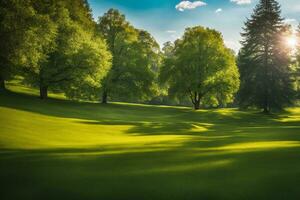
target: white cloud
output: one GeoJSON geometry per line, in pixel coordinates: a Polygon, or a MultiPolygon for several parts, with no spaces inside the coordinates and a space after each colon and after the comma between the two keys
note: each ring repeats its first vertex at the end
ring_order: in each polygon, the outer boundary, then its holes
{"type": "Polygon", "coordinates": [[[251,0],[230,0],[230,1],[235,3],[239,5],[247,4],[251,4],[251,0]]]}
{"type": "Polygon", "coordinates": [[[192,1],[194,2],[188,1],[182,1],[178,4],[177,4],[175,8],[178,10],[182,12],[186,10],[188,10],[195,9],[195,8],[207,5],[205,2],[199,1],[192,1]]]}
{"type": "Polygon", "coordinates": [[[221,8],[217,8],[219,9],[215,10],[215,13],[219,13],[223,11],[221,8]]]}
{"type": "Polygon", "coordinates": [[[176,33],[178,31],[172,30],[168,30],[165,32],[172,34],[176,33]]]}

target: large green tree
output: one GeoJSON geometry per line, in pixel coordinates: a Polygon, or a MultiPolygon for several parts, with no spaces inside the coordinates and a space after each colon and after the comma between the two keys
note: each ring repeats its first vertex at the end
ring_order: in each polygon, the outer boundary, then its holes
{"type": "Polygon", "coordinates": [[[104,79],[102,89],[102,103],[107,103],[108,97],[124,101],[141,101],[146,100],[149,95],[153,92],[153,85],[155,77],[155,69],[157,65],[159,57],[159,46],[153,37],[148,32],[136,29],[127,22],[125,16],[121,14],[118,10],[111,9],[101,17],[100,16],[97,26],[97,32],[105,38],[112,56],[112,67],[106,78],[104,79]]]}
{"type": "Polygon", "coordinates": [[[35,65],[39,60],[43,59],[43,55],[39,51],[41,47],[51,46],[50,42],[53,37],[52,31],[54,27],[47,16],[38,14],[34,8],[31,0],[4,0],[0,2],[0,39],[1,43],[0,54],[0,88],[5,89],[5,81],[12,77],[16,72],[19,66],[30,65],[35,65]]]}
{"type": "MultiPolygon", "coordinates": [[[[93,21],[89,14],[80,14],[78,9],[75,10],[79,16],[86,16],[86,19],[73,17],[76,16],[65,1],[54,1],[41,1],[35,2],[34,6],[38,13],[48,16],[51,22],[55,25],[53,30],[46,30],[49,32],[53,32],[54,37],[48,40],[51,42],[51,48],[30,48],[31,51],[36,50],[42,55],[44,55],[44,59],[40,59],[36,65],[30,65],[23,68],[23,73],[26,82],[39,87],[41,100],[47,98],[48,90],[49,88],[62,91],[68,96],[74,98],[80,98],[76,89],[80,90],[82,86],[92,86],[94,87],[97,82],[99,88],[100,81],[106,74],[110,67],[110,54],[107,50],[104,40],[94,35],[94,28],[93,23],[83,23],[83,21],[93,21]]],[[[88,7],[83,6],[81,12],[89,12],[88,7]]],[[[34,47],[38,47],[42,42],[36,42],[34,47]]],[[[77,0],[74,2],[84,2],[81,0],[77,0]]]]}
{"type": "Polygon", "coordinates": [[[239,53],[238,63],[241,76],[241,87],[239,93],[239,102],[241,107],[255,106],[263,109],[264,112],[268,113],[272,109],[280,109],[284,106],[290,103],[293,95],[293,90],[291,77],[290,60],[290,50],[286,44],[286,35],[289,31],[289,28],[283,23],[283,19],[280,15],[281,13],[280,6],[276,0],[260,0],[251,17],[245,24],[244,32],[242,34],[243,39],[242,44],[242,48],[239,53]]]}
{"type": "Polygon", "coordinates": [[[198,26],[191,28],[187,28],[182,38],[175,41],[174,51],[168,51],[168,55],[165,59],[163,67],[161,69],[160,79],[169,86],[169,93],[177,96],[188,95],[195,109],[199,109],[202,102],[201,101],[205,99],[213,99],[218,104],[224,104],[233,100],[234,93],[238,90],[239,84],[239,74],[235,62],[235,58],[231,50],[227,48],[224,44],[221,34],[214,30],[198,26]]]}

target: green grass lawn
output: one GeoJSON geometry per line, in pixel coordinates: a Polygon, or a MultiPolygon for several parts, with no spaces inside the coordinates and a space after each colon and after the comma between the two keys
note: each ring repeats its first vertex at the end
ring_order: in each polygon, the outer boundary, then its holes
{"type": "Polygon", "coordinates": [[[40,200],[68,199],[75,200],[200,200],[220,199],[235,200],[279,199],[284,200],[300,199],[300,108],[292,108],[280,114],[266,116],[253,111],[245,112],[234,109],[202,110],[197,112],[186,108],[139,105],[115,103],[107,105],[92,103],[67,101],[61,96],[44,101],[37,99],[35,90],[11,85],[12,92],[0,93],[0,200],[17,200],[21,199],[40,200]]]}

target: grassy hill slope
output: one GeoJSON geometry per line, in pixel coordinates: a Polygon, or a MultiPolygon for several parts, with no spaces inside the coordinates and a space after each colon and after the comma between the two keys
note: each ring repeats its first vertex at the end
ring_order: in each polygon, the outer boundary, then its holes
{"type": "Polygon", "coordinates": [[[172,200],[181,199],[300,199],[300,108],[292,108],[281,114],[265,116],[254,111],[245,112],[234,109],[202,110],[197,112],[186,108],[140,105],[116,103],[107,105],[83,102],[73,102],[61,99],[38,100],[33,90],[15,86],[11,89],[22,93],[8,92],[0,94],[0,172],[1,188],[0,199],[74,199],[92,199],[172,200]]]}

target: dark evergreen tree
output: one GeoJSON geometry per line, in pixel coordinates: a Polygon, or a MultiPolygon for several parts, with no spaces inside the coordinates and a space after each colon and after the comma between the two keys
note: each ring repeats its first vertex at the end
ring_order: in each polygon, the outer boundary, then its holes
{"type": "Polygon", "coordinates": [[[242,34],[243,39],[242,43],[242,47],[239,53],[238,62],[241,78],[241,85],[239,93],[239,102],[241,107],[245,107],[254,106],[262,109],[267,113],[274,109],[280,109],[292,102],[293,92],[293,88],[291,76],[290,59],[290,49],[286,43],[285,35],[290,29],[283,23],[283,19],[281,16],[281,10],[280,6],[276,0],[260,0],[251,17],[245,24],[244,32],[242,34]]]}
{"type": "Polygon", "coordinates": [[[297,38],[296,55],[296,76],[295,74],[296,82],[297,98],[300,99],[300,24],[298,27],[296,38],[297,38]]]}

